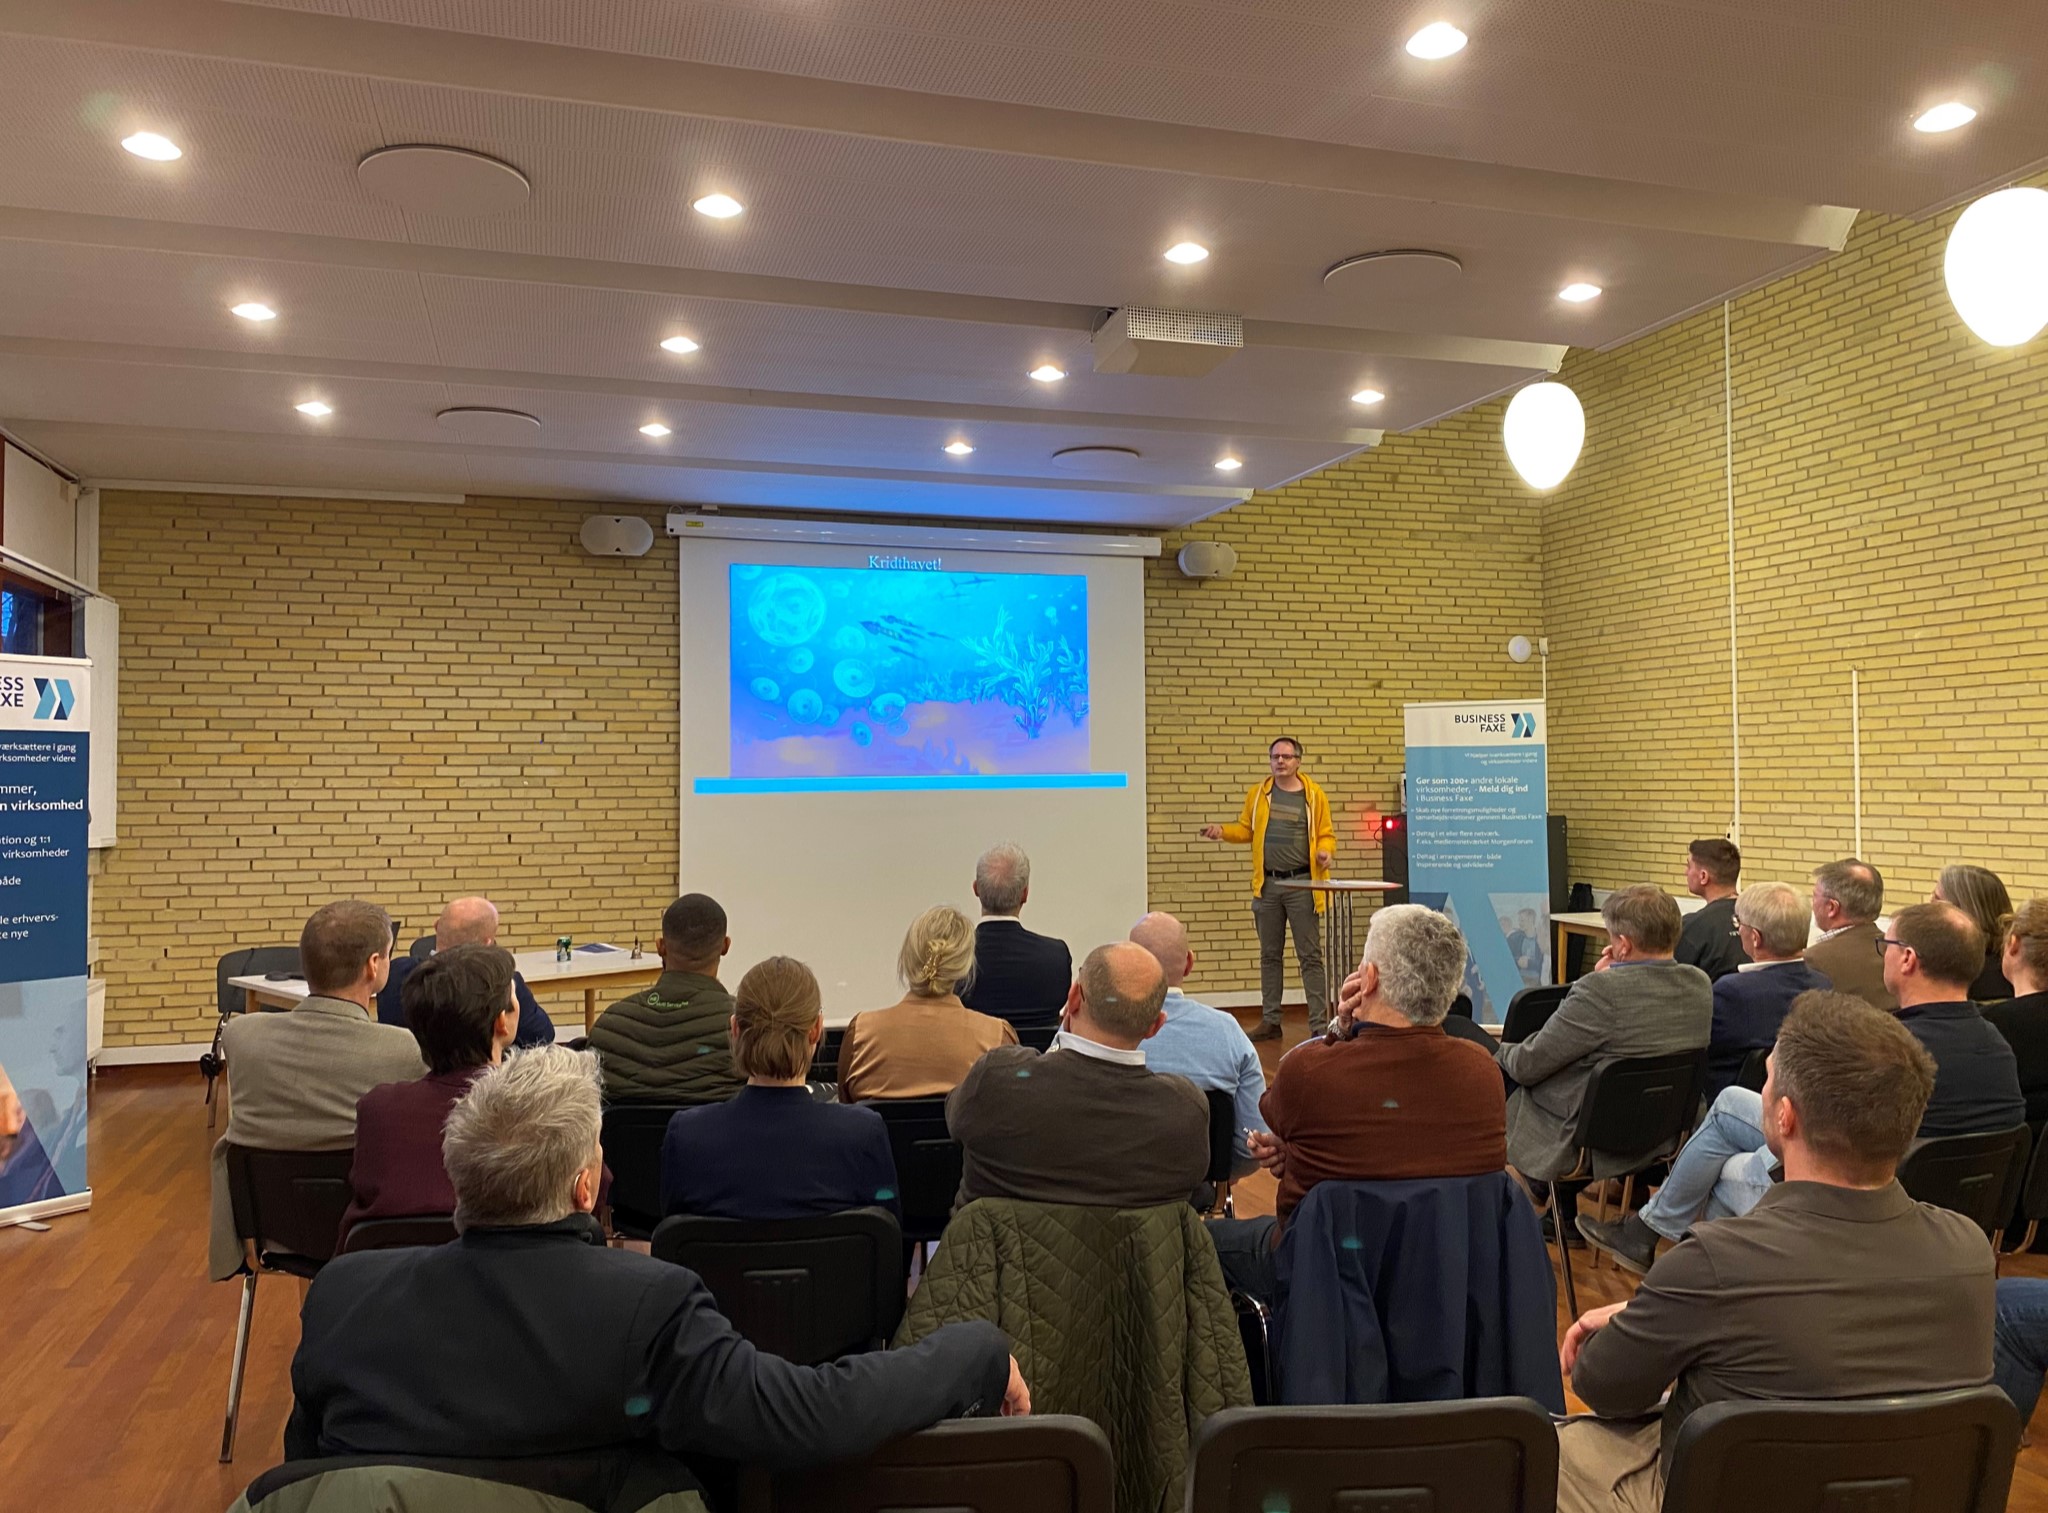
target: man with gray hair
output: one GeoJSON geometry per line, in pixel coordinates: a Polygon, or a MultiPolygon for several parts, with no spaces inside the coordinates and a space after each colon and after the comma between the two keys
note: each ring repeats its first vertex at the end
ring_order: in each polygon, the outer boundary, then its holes
{"type": "Polygon", "coordinates": [[[1019,915],[1029,897],[1030,861],[1021,846],[1007,842],[992,847],[977,860],[973,889],[983,913],[976,932],[975,969],[958,994],[969,1009],[1008,1021],[1016,1029],[1047,1029],[1058,1024],[1073,978],[1071,954],[1065,941],[1035,933],[1022,925],[1019,915]]]}
{"type": "Polygon", "coordinates": [[[1741,947],[1750,959],[1714,982],[1706,1098],[1709,1104],[1725,1089],[1735,1084],[1752,1051],[1769,1049],[1794,999],[1804,992],[1831,988],[1830,980],[1801,957],[1810,927],[1809,903],[1796,889],[1784,883],[1758,883],[1743,889],[1735,900],[1733,916],[1741,947]]]}
{"type": "Polygon", "coordinates": [[[1151,1072],[1143,1045],[1164,1023],[1165,979],[1157,959],[1139,945],[1119,941],[1090,952],[1070,993],[1054,1048],[1042,1055],[1022,1046],[1001,1046],[982,1055],[946,1100],[948,1127],[964,1151],[958,1206],[983,1198],[1140,1209],[1189,1200],[1209,1167],[1207,1098],[1184,1078],[1151,1072]]]}
{"type": "Polygon", "coordinates": [[[525,1052],[482,1074],[449,1115],[441,1154],[456,1196],[460,1239],[453,1244],[342,1255],[323,1268],[308,1292],[292,1374],[295,1402],[284,1440],[287,1458],[408,1455],[494,1459],[610,1450],[626,1461],[653,1450],[789,1469],[863,1456],[887,1441],[949,1417],[1029,1412],[1029,1396],[1002,1334],[986,1322],[951,1325],[912,1347],[802,1368],[760,1351],[735,1332],[695,1273],[640,1253],[604,1247],[591,1219],[601,1174],[599,1075],[594,1055],[551,1046],[525,1052]]]}
{"type": "Polygon", "coordinates": [[[1268,1132],[1259,1105],[1267,1084],[1257,1051],[1234,1016],[1185,995],[1181,986],[1196,961],[1185,925],[1169,913],[1151,912],[1131,929],[1129,939],[1152,953],[1165,974],[1164,1024],[1146,1044],[1147,1063],[1153,1071],[1183,1076],[1199,1089],[1232,1093],[1235,1106],[1235,1146],[1237,1175],[1247,1174],[1258,1165],[1247,1142],[1249,1134],[1268,1132]]]}
{"type": "Polygon", "coordinates": [[[1886,1012],[1896,1012],[1899,1002],[1885,983],[1877,921],[1883,912],[1884,884],[1878,869],[1856,858],[1845,858],[1818,866],[1812,873],[1811,913],[1820,936],[1805,948],[1806,962],[1831,980],[1835,990],[1850,993],[1886,1012]]]}
{"type": "Polygon", "coordinates": [[[1507,1157],[1504,1083],[1491,1057],[1478,1046],[1448,1035],[1441,1027],[1464,978],[1468,946],[1455,924],[1439,911],[1412,904],[1383,907],[1371,918],[1360,967],[1345,984],[1329,1036],[1304,1042],[1281,1060],[1261,1107],[1272,1133],[1250,1137],[1251,1148],[1279,1179],[1275,1216],[1240,1220],[1214,1220],[1209,1224],[1226,1275],[1237,1289],[1270,1301],[1277,1295],[1273,1253],[1286,1219],[1311,1187],[1323,1181],[1367,1181],[1474,1176],[1503,1170],[1507,1157]]]}
{"type": "MultiPolygon", "coordinates": [[[[478,894],[451,899],[436,920],[433,951],[440,952],[464,945],[496,945],[500,912],[491,900],[478,894]]],[[[514,1048],[553,1043],[556,1034],[553,1024],[520,975],[515,972],[512,986],[521,1012],[514,1048]]],[[[403,985],[420,959],[410,955],[393,958],[387,983],[376,997],[376,1016],[380,1023],[402,1026],[407,1024],[401,997],[403,985]]]]}

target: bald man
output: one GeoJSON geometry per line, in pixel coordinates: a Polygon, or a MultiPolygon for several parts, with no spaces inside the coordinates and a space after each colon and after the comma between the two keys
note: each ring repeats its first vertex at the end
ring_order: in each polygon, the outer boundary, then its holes
{"type": "MultiPolygon", "coordinates": [[[[435,922],[435,952],[469,944],[494,945],[499,927],[499,911],[487,897],[471,895],[450,899],[435,922]]],[[[521,977],[515,971],[514,988],[521,1013],[514,1048],[553,1043],[556,1029],[521,977]]],[[[392,960],[389,980],[376,999],[377,1018],[382,1023],[406,1026],[400,995],[402,985],[419,960],[406,955],[392,960]]]]}
{"type": "Polygon", "coordinates": [[[1165,976],[1157,959],[1137,944],[1120,942],[1096,948],[1085,960],[1070,993],[1052,1049],[1042,1055],[1020,1046],[997,1047],[979,1059],[947,1099],[947,1120],[965,1155],[958,1206],[982,1197],[1049,1203],[1138,1209],[1189,1200],[1209,1166],[1207,1097],[1184,1078],[1150,1071],[1144,1046],[1164,1022],[1165,976]]]}
{"type": "Polygon", "coordinates": [[[1147,950],[1161,965],[1166,985],[1162,1027],[1145,1045],[1146,1062],[1152,1071],[1185,1077],[1199,1089],[1233,1093],[1237,1175],[1243,1176],[1258,1167],[1247,1142],[1249,1132],[1269,1133],[1258,1106],[1267,1084],[1255,1047],[1234,1017],[1186,995],[1181,988],[1196,961],[1185,925],[1169,913],[1153,912],[1143,917],[1130,931],[1129,940],[1147,950]]]}

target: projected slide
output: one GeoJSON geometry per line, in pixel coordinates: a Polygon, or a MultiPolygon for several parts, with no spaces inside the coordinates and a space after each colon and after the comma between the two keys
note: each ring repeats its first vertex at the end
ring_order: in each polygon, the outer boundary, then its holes
{"type": "Polygon", "coordinates": [[[738,563],[730,566],[730,770],[735,779],[965,778],[1030,774],[1089,773],[1089,682],[1087,578],[1081,575],[985,574],[889,568],[832,568],[738,563]]]}

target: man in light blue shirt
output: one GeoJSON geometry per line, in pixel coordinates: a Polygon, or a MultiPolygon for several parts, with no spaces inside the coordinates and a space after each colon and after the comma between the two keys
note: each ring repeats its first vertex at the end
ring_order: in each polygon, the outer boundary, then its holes
{"type": "Polygon", "coordinates": [[[1269,1132],[1258,1106],[1267,1084],[1255,1048],[1233,1016],[1185,995],[1180,987],[1195,962],[1185,926],[1170,914],[1156,912],[1147,915],[1130,930],[1129,939],[1156,957],[1164,972],[1167,989],[1164,1007],[1165,1023],[1144,1045],[1145,1062],[1152,1072],[1183,1076],[1200,1089],[1232,1092],[1235,1097],[1235,1168],[1242,1176],[1258,1166],[1247,1145],[1247,1131],[1269,1132]]]}

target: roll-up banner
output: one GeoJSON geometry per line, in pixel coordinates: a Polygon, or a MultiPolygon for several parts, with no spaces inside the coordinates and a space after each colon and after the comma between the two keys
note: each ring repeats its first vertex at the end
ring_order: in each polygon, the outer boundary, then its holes
{"type": "Polygon", "coordinates": [[[87,1207],[87,837],[89,661],[0,655],[0,1225],[87,1207]]]}
{"type": "Polygon", "coordinates": [[[1479,1021],[1498,1024],[1516,990],[1549,982],[1550,949],[1545,706],[1541,701],[1406,704],[1406,792],[1410,900],[1444,911],[1458,924],[1469,945],[1466,986],[1479,1021]]]}

